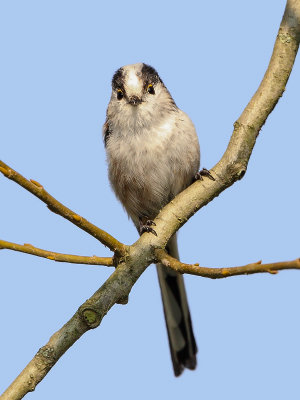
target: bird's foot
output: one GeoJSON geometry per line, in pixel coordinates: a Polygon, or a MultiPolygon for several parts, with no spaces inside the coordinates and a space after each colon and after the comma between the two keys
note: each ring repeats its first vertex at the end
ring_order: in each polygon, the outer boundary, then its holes
{"type": "Polygon", "coordinates": [[[141,235],[145,232],[151,233],[157,236],[157,235],[156,231],[151,227],[156,225],[153,220],[150,219],[146,216],[144,216],[139,218],[139,227],[140,235],[141,235]]]}
{"type": "Polygon", "coordinates": [[[196,173],[194,177],[195,181],[198,180],[203,180],[203,177],[206,177],[214,181],[215,181],[215,179],[211,174],[206,168],[203,168],[202,170],[196,173]]]}

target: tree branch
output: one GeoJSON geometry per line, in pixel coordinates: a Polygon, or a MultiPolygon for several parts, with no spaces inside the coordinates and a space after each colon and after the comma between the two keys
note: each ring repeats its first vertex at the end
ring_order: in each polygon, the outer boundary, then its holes
{"type": "Polygon", "coordinates": [[[269,65],[260,86],[235,124],[233,133],[228,146],[222,158],[210,171],[215,181],[206,178],[202,181],[198,181],[176,196],[159,214],[155,220],[157,237],[153,237],[149,240],[144,237],[138,240],[145,240],[145,246],[150,240],[153,247],[164,248],[172,235],[181,227],[200,209],[211,201],[223,191],[245,175],[248,163],[250,157],[258,135],[268,116],[272,111],[285,90],[288,79],[292,69],[299,46],[300,34],[300,5],[299,0],[288,0],[276,40],[269,65]]]}
{"type": "Polygon", "coordinates": [[[33,194],[46,204],[51,211],[63,217],[71,222],[97,239],[111,250],[121,255],[125,254],[126,246],[109,234],[91,223],[65,206],[48,193],[40,183],[36,181],[27,179],[0,160],[0,171],[4,176],[18,184],[33,194]]]}
{"type": "Polygon", "coordinates": [[[109,257],[85,256],[81,256],[75,255],[65,254],[49,251],[34,247],[33,245],[27,243],[23,245],[18,244],[1,240],[0,241],[0,249],[7,249],[11,250],[25,253],[49,259],[54,261],[80,264],[97,265],[109,266],[113,266],[113,258],[109,257]]]}
{"type": "MultiPolygon", "coordinates": [[[[121,262],[115,271],[95,294],[79,307],[78,311],[74,315],[62,328],[52,335],[47,344],[40,349],[29,363],[15,380],[1,396],[1,400],[17,400],[21,399],[29,392],[34,390],[36,386],[45,376],[60,358],[84,333],[90,329],[96,328],[100,324],[102,319],[113,305],[117,303],[122,303],[128,296],[132,287],[141,274],[146,268],[148,262],[149,250],[143,253],[141,261],[142,267],[140,265],[136,266],[136,256],[127,258],[126,263],[121,262]]],[[[137,254],[143,250],[137,249],[137,254]]]]}
{"type": "MultiPolygon", "coordinates": [[[[214,182],[208,179],[195,183],[181,193],[163,209],[155,220],[157,237],[147,233],[142,235],[138,241],[124,251],[124,245],[102,232],[94,231],[87,221],[78,216],[79,221],[84,220],[84,225],[79,224],[71,210],[65,208],[37,185],[26,180],[22,182],[24,187],[33,193],[57,212],[97,238],[103,243],[125,255],[118,258],[118,265],[115,271],[98,291],[86,302],[82,305],[74,316],[56,333],[51,337],[49,343],[40,350],[28,365],[10,386],[2,396],[2,400],[10,400],[21,399],[28,391],[32,391],[67,349],[86,331],[99,325],[103,317],[115,303],[124,301],[130,292],[131,288],[142,273],[156,259],[155,250],[164,249],[171,236],[196,212],[237,180],[244,176],[258,133],[283,93],[295,60],[299,44],[300,34],[300,0],[288,0],[286,8],[275,44],[271,60],[266,73],[258,90],[234,126],[234,130],[225,154],[211,172],[216,179],[214,182]]],[[[1,162],[2,172],[6,175],[10,175],[11,171],[5,164],[1,162]]],[[[19,180],[18,176],[13,174],[15,182],[19,180]]]]}
{"type": "Polygon", "coordinates": [[[233,276],[254,274],[259,273],[264,273],[277,274],[279,270],[300,269],[300,259],[298,259],[291,261],[263,264],[260,261],[242,266],[221,268],[213,268],[201,267],[198,263],[194,264],[187,264],[183,263],[169,255],[165,250],[157,249],[156,252],[157,256],[157,260],[167,267],[171,268],[180,273],[185,274],[185,273],[199,276],[214,279],[219,279],[233,276]]]}

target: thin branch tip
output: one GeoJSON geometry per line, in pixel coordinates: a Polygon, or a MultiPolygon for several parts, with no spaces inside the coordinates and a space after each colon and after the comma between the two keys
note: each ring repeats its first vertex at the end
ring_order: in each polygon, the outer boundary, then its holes
{"type": "Polygon", "coordinates": [[[165,250],[157,249],[156,252],[156,257],[159,263],[160,261],[165,266],[183,274],[189,274],[214,279],[219,279],[233,276],[254,274],[261,273],[277,274],[281,270],[288,270],[292,269],[296,270],[300,270],[300,260],[289,261],[266,264],[262,264],[262,261],[260,261],[242,266],[236,267],[225,267],[217,268],[203,267],[199,266],[199,263],[191,264],[187,264],[183,263],[169,255],[165,250]]]}
{"type": "Polygon", "coordinates": [[[33,246],[33,245],[25,242],[23,246],[15,243],[0,240],[0,249],[6,249],[25,253],[44,258],[54,261],[58,262],[62,262],[80,264],[94,265],[113,266],[113,258],[109,257],[86,256],[80,256],[76,255],[59,253],[41,249],[33,246]]]}
{"type": "Polygon", "coordinates": [[[34,180],[28,180],[16,171],[12,169],[2,161],[0,159],[0,171],[8,178],[12,180],[37,197],[46,204],[51,211],[59,215],[73,223],[81,229],[85,231],[89,234],[94,237],[110,249],[110,250],[115,249],[121,253],[122,253],[124,245],[115,238],[109,234],[68,208],[61,203],[48,193],[40,183],[34,180]]]}

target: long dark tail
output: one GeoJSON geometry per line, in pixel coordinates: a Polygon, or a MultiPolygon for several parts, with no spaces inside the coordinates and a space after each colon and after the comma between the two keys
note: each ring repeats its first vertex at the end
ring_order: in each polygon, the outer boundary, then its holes
{"type": "MultiPolygon", "coordinates": [[[[157,269],[162,298],[165,318],[171,355],[175,376],[179,376],[185,368],[195,369],[197,361],[196,359],[197,347],[194,336],[184,282],[182,275],[160,264],[157,264],[157,269]]],[[[167,248],[168,253],[174,257],[179,258],[177,244],[176,235],[170,239],[167,248]]]]}

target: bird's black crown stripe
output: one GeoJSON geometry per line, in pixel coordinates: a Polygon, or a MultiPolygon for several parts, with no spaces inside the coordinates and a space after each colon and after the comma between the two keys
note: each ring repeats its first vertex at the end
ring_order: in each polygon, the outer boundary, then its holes
{"type": "Polygon", "coordinates": [[[115,73],[113,76],[112,81],[112,86],[114,90],[118,89],[119,88],[122,90],[124,90],[124,77],[123,68],[119,68],[115,73]]]}
{"type": "Polygon", "coordinates": [[[141,71],[143,82],[148,85],[149,84],[154,84],[154,85],[159,82],[163,83],[159,76],[156,70],[152,67],[144,63],[141,71]]]}
{"type": "MultiPolygon", "coordinates": [[[[154,85],[159,82],[163,83],[156,70],[152,67],[146,64],[143,64],[141,72],[141,76],[143,81],[145,85],[152,84],[154,85]]],[[[112,81],[112,88],[115,90],[119,88],[124,91],[124,71],[122,67],[117,70],[113,76],[112,81]]]]}

